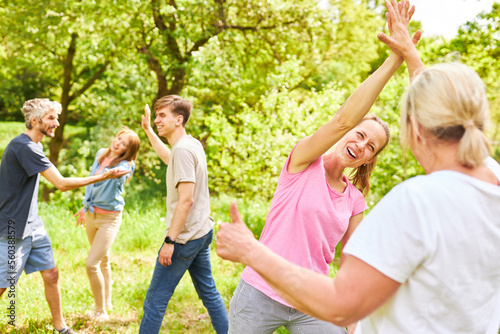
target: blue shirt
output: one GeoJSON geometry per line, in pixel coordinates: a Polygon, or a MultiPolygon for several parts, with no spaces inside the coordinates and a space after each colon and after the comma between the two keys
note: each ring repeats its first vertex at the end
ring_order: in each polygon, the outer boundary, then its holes
{"type": "MultiPolygon", "coordinates": [[[[123,211],[125,203],[122,196],[123,190],[123,186],[127,178],[129,178],[135,169],[135,164],[126,160],[122,160],[118,165],[112,168],[118,168],[118,167],[129,170],[132,172],[116,179],[109,179],[86,186],[85,197],[83,201],[84,212],[89,211],[93,213],[95,207],[110,211],[123,211]]],[[[101,148],[97,153],[96,157],[91,169],[91,176],[95,175],[95,174],[100,167],[98,160],[99,156],[106,150],[101,148]]],[[[102,174],[108,169],[106,166],[100,174],[102,174]]]]}
{"type": "Polygon", "coordinates": [[[29,136],[23,133],[12,140],[7,146],[3,154],[0,169],[0,236],[4,237],[8,236],[17,239],[23,239],[31,235],[32,231],[39,227],[43,227],[43,221],[38,215],[37,197],[38,195],[39,173],[44,171],[53,166],[43,152],[41,143],[34,143],[29,136]]]}

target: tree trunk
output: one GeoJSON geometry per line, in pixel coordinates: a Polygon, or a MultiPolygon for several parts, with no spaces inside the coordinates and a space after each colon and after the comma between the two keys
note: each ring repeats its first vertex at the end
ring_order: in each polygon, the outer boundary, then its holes
{"type": "MultiPolygon", "coordinates": [[[[94,74],[84,83],[80,89],[72,93],[73,83],[74,58],[76,54],[76,45],[78,37],[77,33],[73,33],[71,36],[71,41],[67,51],[66,57],[63,63],[63,81],[61,99],[62,112],[59,116],[59,127],[57,128],[49,146],[49,160],[57,167],[59,163],[59,155],[64,143],[64,129],[67,122],[69,111],[69,106],[72,101],[80,96],[98,80],[106,70],[114,55],[114,51],[109,55],[109,59],[105,60],[102,65],[96,66],[94,74]]],[[[44,186],[43,195],[43,200],[48,202],[50,192],[53,192],[44,186]]]]}
{"type": "Polygon", "coordinates": [[[166,74],[162,72],[161,73],[157,72],[157,76],[158,88],[157,94],[153,103],[157,100],[165,96],[174,94],[175,95],[180,95],[185,84],[185,80],[186,74],[185,70],[182,68],[174,71],[174,79],[169,88],[167,82],[166,74]]]}
{"type": "MultiPolygon", "coordinates": [[[[55,132],[55,135],[52,139],[49,146],[49,159],[57,169],[59,162],[59,156],[64,140],[64,130],[68,116],[68,108],[70,101],[71,103],[70,93],[72,86],[71,80],[73,69],[73,60],[76,53],[76,49],[77,33],[72,33],[70,45],[68,49],[66,58],[64,62],[64,67],[63,74],[64,80],[62,90],[61,101],[62,110],[59,116],[59,125],[55,132]]],[[[45,202],[49,201],[49,196],[51,192],[56,191],[53,189],[49,189],[46,185],[43,190],[42,197],[45,202]]]]}

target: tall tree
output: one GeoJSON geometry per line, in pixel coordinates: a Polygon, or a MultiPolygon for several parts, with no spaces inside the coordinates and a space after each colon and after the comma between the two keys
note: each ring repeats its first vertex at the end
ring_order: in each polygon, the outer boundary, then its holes
{"type": "Polygon", "coordinates": [[[44,88],[44,95],[53,99],[59,100],[62,106],[62,112],[59,118],[60,124],[50,144],[49,158],[56,166],[59,162],[59,155],[64,137],[64,130],[72,110],[72,103],[86,93],[99,79],[110,66],[121,47],[121,41],[125,35],[126,27],[119,14],[126,4],[122,2],[111,4],[107,2],[53,1],[48,5],[43,2],[32,0],[21,1],[7,0],[2,3],[3,18],[2,37],[6,43],[14,47],[9,51],[11,59],[22,58],[25,65],[30,63],[29,70],[46,76],[47,84],[44,88]]]}
{"type": "MultiPolygon", "coordinates": [[[[64,139],[65,127],[74,108],[75,101],[83,96],[101,77],[115,59],[116,55],[123,49],[123,41],[129,19],[124,20],[122,15],[129,6],[125,1],[106,2],[66,1],[59,0],[50,2],[50,5],[36,0],[7,0],[2,3],[3,21],[1,32],[6,45],[12,46],[10,58],[22,58],[25,66],[35,73],[40,73],[48,83],[44,88],[45,92],[36,92],[54,100],[59,100],[62,106],[62,111],[59,117],[59,125],[49,145],[49,158],[53,164],[57,166],[64,139]]],[[[43,194],[44,199],[48,200],[49,190],[45,186],[43,194]]],[[[32,98],[41,96],[26,96],[32,98]]]]}
{"type": "Polygon", "coordinates": [[[205,139],[212,180],[211,185],[214,193],[226,193],[234,190],[239,194],[259,194],[265,197],[271,196],[283,162],[295,143],[332,116],[351,90],[355,86],[369,74],[372,62],[379,57],[376,33],[383,28],[384,20],[363,1],[338,0],[329,8],[312,7],[309,11],[303,10],[303,19],[285,26],[278,26],[273,29],[242,32],[238,30],[227,30],[210,41],[207,46],[194,56],[192,70],[184,92],[198,100],[204,113],[191,121],[201,140],[205,139]]]}
{"type": "MultiPolygon", "coordinates": [[[[156,76],[158,87],[156,98],[169,94],[179,94],[185,86],[192,70],[192,62],[197,53],[206,47],[210,47],[210,41],[215,43],[218,38],[226,39],[230,38],[233,42],[245,47],[246,52],[262,56],[267,51],[258,49],[264,43],[273,44],[277,39],[266,39],[266,32],[271,31],[275,32],[279,31],[286,40],[285,34],[292,29],[296,31],[303,29],[303,36],[307,39],[307,34],[314,25],[318,29],[322,29],[321,23],[326,21],[324,16],[319,22],[310,22],[320,17],[316,15],[318,9],[314,1],[258,1],[254,0],[236,1],[214,0],[207,1],[203,0],[151,0],[150,4],[144,8],[143,14],[135,24],[142,38],[137,50],[144,55],[145,59],[156,76]],[[259,37],[263,37],[259,42],[254,40],[259,37]],[[150,13],[148,18],[145,13],[150,13]],[[253,43],[246,39],[252,39],[253,43]]],[[[264,49],[272,50],[272,44],[264,49]]],[[[268,60],[276,58],[272,56],[268,60]]]]}

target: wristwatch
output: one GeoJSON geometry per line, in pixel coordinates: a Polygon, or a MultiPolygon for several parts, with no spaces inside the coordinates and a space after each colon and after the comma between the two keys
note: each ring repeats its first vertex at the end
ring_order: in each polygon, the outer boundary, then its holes
{"type": "Polygon", "coordinates": [[[166,244],[175,244],[175,241],[173,240],[168,236],[167,235],[164,241],[166,244]]]}

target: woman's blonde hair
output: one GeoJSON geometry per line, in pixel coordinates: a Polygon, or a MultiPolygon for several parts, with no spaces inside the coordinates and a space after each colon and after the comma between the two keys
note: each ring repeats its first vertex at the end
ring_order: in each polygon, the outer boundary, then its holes
{"type": "Polygon", "coordinates": [[[418,131],[417,127],[411,128],[410,117],[434,136],[436,140],[448,142],[459,142],[457,153],[457,162],[466,167],[471,168],[482,164],[485,158],[490,155],[489,141],[484,133],[489,121],[489,107],[484,84],[476,72],[467,66],[459,63],[450,63],[446,64],[439,64],[425,70],[414,79],[403,101],[401,116],[401,142],[405,150],[409,147],[411,131],[418,131]]]}
{"type": "Polygon", "coordinates": [[[360,190],[365,197],[369,193],[370,187],[369,180],[372,173],[375,167],[377,160],[377,156],[388,144],[390,140],[390,131],[388,125],[378,117],[375,115],[366,115],[361,121],[358,125],[366,121],[374,121],[381,125],[385,131],[386,139],[385,143],[379,149],[375,154],[373,158],[371,163],[364,164],[352,170],[349,175],[349,179],[354,186],[360,190]]]}
{"type": "MultiPolygon", "coordinates": [[[[111,168],[117,165],[124,160],[128,161],[130,165],[134,162],[137,158],[138,151],[140,147],[140,139],[137,133],[125,126],[123,126],[121,130],[116,134],[115,138],[121,135],[128,137],[129,141],[129,145],[126,151],[120,156],[116,158],[110,163],[109,167],[111,168]]],[[[98,163],[101,164],[104,159],[111,153],[111,147],[109,147],[98,157],[98,163]]]]}

